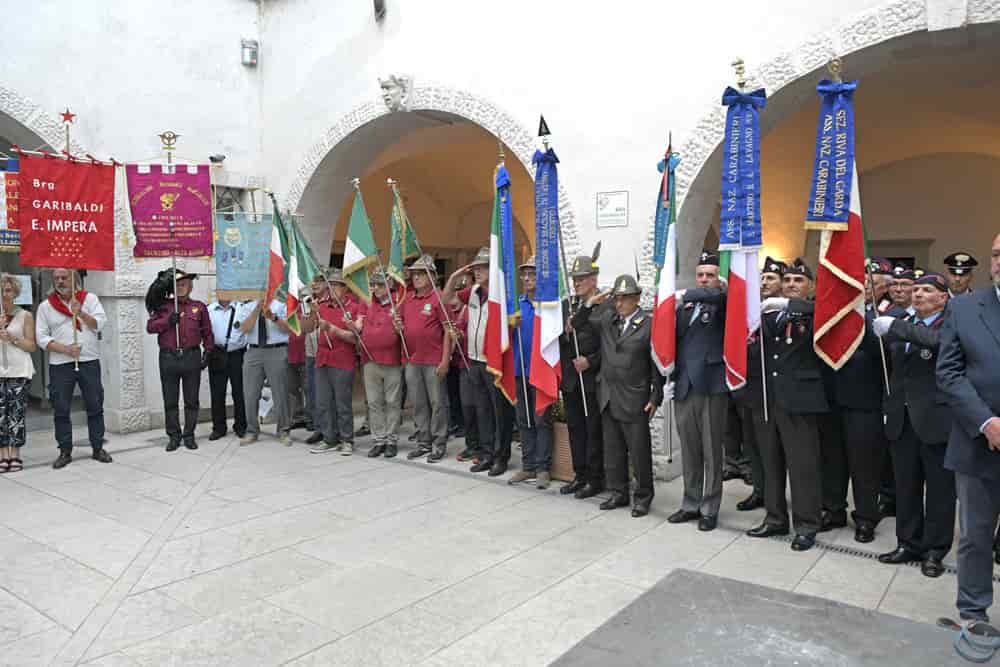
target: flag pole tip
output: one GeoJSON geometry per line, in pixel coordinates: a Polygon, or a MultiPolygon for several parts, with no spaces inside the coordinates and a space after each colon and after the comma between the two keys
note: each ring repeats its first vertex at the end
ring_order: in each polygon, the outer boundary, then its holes
{"type": "Polygon", "coordinates": [[[544,118],[544,115],[540,115],[538,134],[539,137],[545,137],[550,136],[551,132],[544,118]]]}
{"type": "Polygon", "coordinates": [[[840,83],[842,82],[843,61],[839,58],[834,58],[828,62],[827,69],[833,81],[840,83]]]}

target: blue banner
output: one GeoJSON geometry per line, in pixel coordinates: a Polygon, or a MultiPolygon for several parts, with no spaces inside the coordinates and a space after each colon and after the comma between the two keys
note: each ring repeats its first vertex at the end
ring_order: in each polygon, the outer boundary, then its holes
{"type": "Polygon", "coordinates": [[[259,299],[266,288],[270,254],[270,242],[272,230],[272,214],[250,214],[236,211],[235,213],[216,213],[215,261],[216,265],[216,289],[223,299],[259,299]]]}
{"type": "Polygon", "coordinates": [[[816,88],[822,99],[817,130],[815,161],[805,227],[811,229],[842,231],[847,229],[855,158],[853,95],[858,81],[840,82],[822,80],[816,88]]]}
{"type": "Polygon", "coordinates": [[[671,214],[675,206],[672,196],[676,192],[675,185],[675,172],[680,160],[679,155],[672,153],[668,157],[658,163],[657,169],[663,175],[657,201],[654,228],[654,264],[658,270],[663,268],[665,261],[665,254],[668,228],[672,218],[671,214]]]}
{"type": "Polygon", "coordinates": [[[510,180],[508,172],[504,165],[500,165],[497,169],[495,182],[499,201],[500,217],[501,251],[503,255],[500,259],[504,273],[507,302],[504,307],[507,314],[510,318],[519,313],[517,269],[514,259],[514,247],[512,213],[512,207],[510,199],[510,180]]]}
{"type": "Polygon", "coordinates": [[[760,203],[760,143],[759,110],[766,106],[766,94],[763,88],[747,94],[728,86],[722,97],[722,104],[727,107],[721,185],[722,195],[719,250],[760,247],[762,242],[760,203]]]}
{"type": "Polygon", "coordinates": [[[559,253],[560,234],[558,208],[558,178],[557,165],[559,161],[554,151],[550,148],[544,152],[536,151],[532,160],[536,167],[535,187],[536,237],[536,273],[537,277],[536,302],[560,302],[560,292],[559,269],[560,264],[559,253]]]}

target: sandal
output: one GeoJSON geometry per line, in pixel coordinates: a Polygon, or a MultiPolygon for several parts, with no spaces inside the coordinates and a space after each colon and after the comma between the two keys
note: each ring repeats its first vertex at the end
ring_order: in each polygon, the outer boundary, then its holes
{"type": "Polygon", "coordinates": [[[995,628],[984,622],[974,622],[966,625],[959,630],[954,637],[953,646],[959,655],[970,662],[983,663],[990,661],[1000,647],[1000,632],[995,628]]]}
{"type": "Polygon", "coordinates": [[[10,466],[11,460],[7,459],[0,459],[0,474],[10,472],[10,466]]]}
{"type": "Polygon", "coordinates": [[[19,472],[23,470],[23,461],[19,458],[14,458],[9,460],[9,464],[7,472],[19,472]]]}

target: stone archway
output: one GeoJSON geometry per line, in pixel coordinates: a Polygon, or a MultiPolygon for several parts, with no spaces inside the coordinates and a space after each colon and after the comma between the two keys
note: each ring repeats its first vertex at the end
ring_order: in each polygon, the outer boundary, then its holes
{"type": "MultiPolygon", "coordinates": [[[[531,132],[507,112],[491,101],[468,92],[440,85],[410,87],[404,109],[390,110],[384,100],[377,96],[356,107],[333,123],[304,156],[296,177],[288,188],[282,203],[292,211],[303,212],[308,208],[309,189],[319,178],[320,173],[340,156],[347,162],[362,166],[358,154],[357,138],[365,128],[377,121],[390,121],[387,143],[392,142],[393,118],[410,113],[423,112],[448,114],[459,117],[477,125],[496,137],[500,138],[533,178],[533,170],[531,161],[537,144],[531,132]]],[[[561,181],[559,187],[559,213],[567,255],[572,256],[579,253],[581,244],[576,218],[564,185],[561,181]]],[[[329,247],[332,238],[322,237],[318,230],[303,229],[314,248],[329,247]]],[[[343,183],[336,186],[341,196],[334,197],[335,202],[345,200],[348,190],[345,178],[343,183]]]]}
{"type": "MultiPolygon", "coordinates": [[[[821,77],[824,66],[834,58],[844,58],[849,78],[859,78],[891,66],[900,58],[908,40],[925,47],[949,46],[952,35],[979,25],[1000,21],[1000,3],[995,0],[892,0],[872,9],[861,12],[824,32],[814,34],[790,51],[780,54],[748,73],[748,88],[766,87],[769,97],[767,109],[761,116],[762,131],[766,133],[815,97],[815,84],[821,77]]],[[[679,271],[682,279],[692,274],[695,260],[716,213],[720,197],[719,184],[725,111],[717,99],[706,105],[706,112],[695,125],[680,150],[682,157],[677,176],[679,271]]],[[[652,264],[653,234],[652,228],[643,247],[641,270],[645,285],[651,285],[654,273],[652,264]]]]}

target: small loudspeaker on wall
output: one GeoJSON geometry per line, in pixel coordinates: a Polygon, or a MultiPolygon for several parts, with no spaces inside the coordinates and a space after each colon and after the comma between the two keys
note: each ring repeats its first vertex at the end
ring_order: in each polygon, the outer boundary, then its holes
{"type": "Polygon", "coordinates": [[[376,22],[380,22],[384,19],[386,12],[386,0],[373,0],[374,4],[374,13],[376,22]]]}

